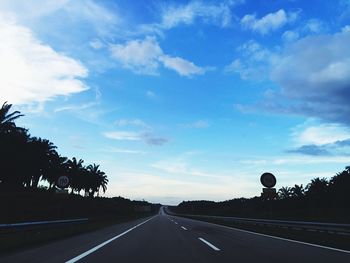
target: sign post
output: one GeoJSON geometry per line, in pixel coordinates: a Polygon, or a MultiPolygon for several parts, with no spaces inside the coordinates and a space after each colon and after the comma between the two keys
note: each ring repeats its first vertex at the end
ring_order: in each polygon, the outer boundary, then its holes
{"type": "Polygon", "coordinates": [[[56,186],[60,189],[56,189],[56,193],[68,193],[68,189],[64,189],[68,187],[69,183],[69,178],[66,176],[60,176],[57,181],[56,184],[56,186]]]}
{"type": "Polygon", "coordinates": [[[265,172],[267,173],[263,173],[260,178],[260,181],[264,187],[262,190],[261,197],[265,199],[270,200],[274,199],[277,197],[276,188],[272,188],[276,185],[276,177],[271,173],[265,172]]]}

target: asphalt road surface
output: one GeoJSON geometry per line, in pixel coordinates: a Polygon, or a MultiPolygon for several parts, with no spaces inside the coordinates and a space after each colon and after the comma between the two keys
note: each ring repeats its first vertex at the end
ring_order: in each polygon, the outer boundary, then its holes
{"type": "Polygon", "coordinates": [[[350,251],[346,251],[278,238],[189,219],[166,215],[162,208],[159,214],[153,217],[128,222],[55,242],[36,248],[17,253],[0,258],[0,262],[27,262],[70,262],[124,262],[128,263],[139,262],[165,263],[208,262],[235,262],[239,263],[256,262],[274,262],[278,263],[285,262],[297,263],[309,262],[345,263],[350,262],[350,251]]]}

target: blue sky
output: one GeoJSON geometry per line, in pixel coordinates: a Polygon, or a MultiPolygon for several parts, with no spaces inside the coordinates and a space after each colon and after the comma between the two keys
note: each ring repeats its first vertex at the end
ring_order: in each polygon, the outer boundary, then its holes
{"type": "Polygon", "coordinates": [[[349,97],[350,93],[350,1],[296,0],[166,1],[143,1],[3,0],[0,4],[0,51],[1,57],[0,100],[9,102],[26,115],[18,123],[30,129],[33,135],[47,138],[56,144],[60,153],[69,157],[83,158],[87,164],[96,161],[107,174],[110,180],[106,196],[120,195],[130,198],[173,204],[186,200],[200,199],[221,200],[259,195],[261,190],[259,176],[268,170],[277,176],[277,187],[296,184],[305,184],[314,177],[330,177],[350,163],[349,97]]]}

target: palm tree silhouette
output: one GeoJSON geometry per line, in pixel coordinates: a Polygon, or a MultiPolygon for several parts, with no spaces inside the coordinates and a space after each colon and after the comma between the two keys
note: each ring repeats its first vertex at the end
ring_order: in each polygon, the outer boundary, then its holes
{"type": "Polygon", "coordinates": [[[321,198],[322,197],[327,193],[329,189],[328,190],[329,183],[326,178],[315,178],[311,180],[311,182],[306,186],[307,192],[306,190],[306,195],[313,197],[321,198]]]}
{"type": "Polygon", "coordinates": [[[67,170],[70,183],[71,191],[72,194],[75,190],[76,191],[79,193],[83,188],[83,183],[84,171],[83,162],[85,162],[81,159],[77,160],[74,156],[72,159],[73,160],[68,160],[67,163],[68,170],[67,170]]]}
{"type": "Polygon", "coordinates": [[[29,166],[28,173],[31,178],[31,182],[30,186],[33,188],[37,188],[40,180],[49,177],[50,169],[50,159],[52,155],[56,154],[56,147],[53,143],[48,140],[36,137],[32,137],[28,143],[29,150],[30,152],[27,158],[31,163],[30,168],[29,166]]]}
{"type": "Polygon", "coordinates": [[[104,172],[99,169],[99,165],[94,164],[88,166],[87,169],[89,171],[92,181],[92,182],[89,194],[90,196],[97,192],[98,196],[99,195],[99,191],[101,187],[103,191],[104,194],[106,192],[108,180],[107,177],[104,172]]]}
{"type": "Polygon", "coordinates": [[[296,184],[295,183],[294,187],[291,188],[292,196],[294,198],[300,198],[304,197],[305,193],[305,191],[302,184],[300,186],[296,184]]]}
{"type": "Polygon", "coordinates": [[[12,106],[12,104],[7,104],[7,102],[5,102],[0,109],[0,132],[8,132],[16,128],[16,126],[14,122],[15,120],[24,115],[19,112],[20,111],[15,111],[11,113],[9,113],[12,106]]]}
{"type": "Polygon", "coordinates": [[[278,195],[280,199],[287,199],[291,197],[292,195],[292,188],[288,187],[281,187],[278,192],[278,195]]]}

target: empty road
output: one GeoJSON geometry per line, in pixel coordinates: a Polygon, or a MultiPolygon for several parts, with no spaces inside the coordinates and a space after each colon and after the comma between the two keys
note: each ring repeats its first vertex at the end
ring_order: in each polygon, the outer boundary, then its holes
{"type": "Polygon", "coordinates": [[[173,263],[200,262],[236,262],[240,263],[255,262],[279,262],[309,262],[325,263],[350,262],[350,252],[311,245],[300,242],[295,242],[216,225],[204,222],[168,215],[161,209],[158,215],[151,217],[117,225],[55,242],[36,248],[17,253],[0,258],[0,262],[36,262],[83,262],[124,262],[128,263],[139,262],[150,262],[154,263],[161,262],[173,263]]]}

